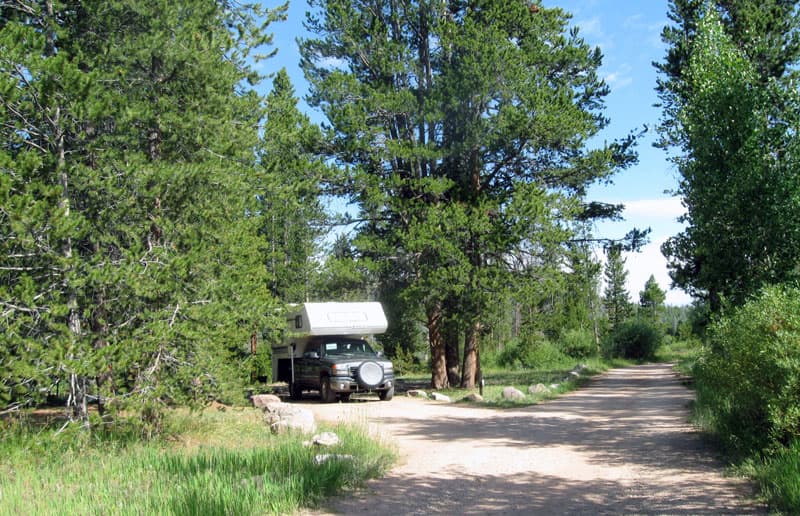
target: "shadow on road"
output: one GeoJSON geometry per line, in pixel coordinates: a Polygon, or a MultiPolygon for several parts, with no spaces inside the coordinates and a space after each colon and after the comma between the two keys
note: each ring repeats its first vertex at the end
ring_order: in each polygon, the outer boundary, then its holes
{"type": "Polygon", "coordinates": [[[360,403],[357,409],[371,422],[379,425],[397,444],[406,461],[383,478],[370,482],[364,492],[332,500],[330,509],[339,514],[370,513],[420,514],[443,513],[480,514],[763,514],[765,509],[745,499],[753,492],[745,481],[722,477],[723,466],[687,422],[692,394],[665,365],[648,365],[612,371],[591,381],[586,388],[546,403],[522,409],[478,409],[468,406],[405,401],[394,406],[383,403],[360,403]]]}

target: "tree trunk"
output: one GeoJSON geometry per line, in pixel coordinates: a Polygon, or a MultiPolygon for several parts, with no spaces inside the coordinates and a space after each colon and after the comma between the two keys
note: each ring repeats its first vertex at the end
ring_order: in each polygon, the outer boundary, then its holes
{"type": "Polygon", "coordinates": [[[427,324],[431,354],[431,369],[432,373],[431,388],[436,389],[443,389],[449,387],[447,374],[445,345],[442,333],[442,303],[438,301],[428,310],[428,320],[427,324]]]}
{"type": "Polygon", "coordinates": [[[444,335],[446,351],[446,364],[448,381],[450,385],[458,385],[460,381],[460,357],[459,334],[457,326],[451,323],[446,325],[444,335]]]}
{"type": "Polygon", "coordinates": [[[464,358],[462,372],[461,387],[469,389],[474,388],[479,379],[480,369],[479,356],[478,352],[479,348],[479,341],[480,323],[474,322],[469,325],[465,335],[464,358]]]}

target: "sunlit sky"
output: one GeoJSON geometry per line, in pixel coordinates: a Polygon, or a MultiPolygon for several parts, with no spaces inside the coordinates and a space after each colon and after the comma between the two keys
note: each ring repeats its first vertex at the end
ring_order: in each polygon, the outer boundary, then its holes
{"type": "MultiPolygon", "coordinates": [[[[604,57],[601,72],[611,90],[607,100],[606,114],[612,122],[600,137],[598,143],[625,137],[629,132],[649,128],[638,144],[639,164],[616,175],[612,185],[596,185],[589,190],[589,200],[626,204],[625,221],[597,225],[597,236],[620,239],[632,227],[651,228],[650,241],[640,252],[626,254],[626,267],[629,273],[627,287],[633,301],[638,301],[638,294],[652,273],[663,290],[667,290],[667,304],[678,305],[690,303],[691,298],[680,290],[671,289],[665,259],[660,252],[660,245],[669,237],[678,233],[682,227],[676,220],[683,211],[680,200],[671,194],[677,187],[677,172],[664,151],[651,145],[657,138],[655,128],[661,115],[660,109],[654,106],[658,100],[655,90],[657,74],[652,62],[664,60],[665,47],[660,38],[661,30],[667,22],[667,0],[560,0],[542,3],[547,7],[560,7],[573,15],[571,23],[579,28],[579,33],[590,45],[599,47],[604,57]]],[[[305,36],[302,24],[308,7],[305,0],[291,0],[288,20],[271,26],[278,55],[260,64],[265,74],[286,67],[298,95],[301,99],[309,90],[300,68],[296,38],[305,36]]],[[[301,101],[300,106],[316,122],[322,121],[322,115],[311,110],[301,101]]],[[[266,1],[268,7],[279,3],[266,1]]]]}

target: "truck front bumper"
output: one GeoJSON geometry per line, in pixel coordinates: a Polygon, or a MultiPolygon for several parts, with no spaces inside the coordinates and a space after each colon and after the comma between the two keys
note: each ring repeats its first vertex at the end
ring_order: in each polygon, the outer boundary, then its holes
{"type": "Polygon", "coordinates": [[[388,390],[394,386],[394,378],[385,378],[383,382],[377,386],[371,389],[364,389],[353,377],[334,377],[336,376],[330,378],[330,384],[331,390],[339,393],[343,393],[366,392],[388,390]]]}

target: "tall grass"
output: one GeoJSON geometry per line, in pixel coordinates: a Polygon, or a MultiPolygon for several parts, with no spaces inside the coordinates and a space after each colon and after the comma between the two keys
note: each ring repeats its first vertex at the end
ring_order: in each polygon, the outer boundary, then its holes
{"type": "Polygon", "coordinates": [[[333,429],[341,437],[341,444],[324,452],[351,456],[351,459],[314,462],[319,450],[303,445],[301,436],[271,436],[254,410],[201,416],[193,423],[182,420],[182,432],[173,435],[169,441],[141,442],[137,441],[78,443],[51,430],[37,431],[26,425],[6,425],[0,451],[0,514],[163,514],[186,515],[225,514],[286,514],[317,504],[324,497],[382,473],[393,461],[393,453],[372,440],[362,428],[340,426],[333,429]]]}
{"type": "Polygon", "coordinates": [[[789,514],[797,514],[800,509],[800,441],[794,441],[792,445],[778,451],[773,456],[766,459],[757,465],[753,475],[759,483],[762,494],[772,509],[789,514]]]}

